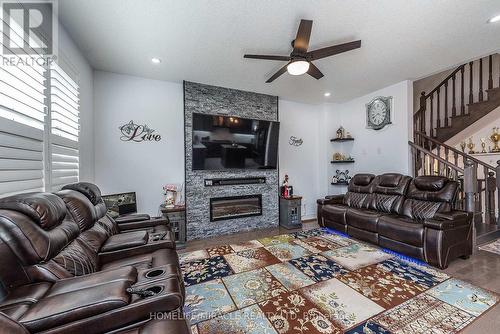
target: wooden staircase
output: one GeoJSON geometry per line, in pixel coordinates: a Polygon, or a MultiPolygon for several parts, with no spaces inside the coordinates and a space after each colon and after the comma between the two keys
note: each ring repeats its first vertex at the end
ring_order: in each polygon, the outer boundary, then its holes
{"type": "Polygon", "coordinates": [[[461,184],[460,194],[455,207],[473,213],[475,225],[475,244],[485,243],[500,236],[500,160],[497,166],[491,166],[445,143],[449,139],[458,134],[500,106],[500,54],[494,54],[460,66],[453,71],[429,93],[421,92],[420,107],[414,115],[414,141],[409,143],[412,154],[413,170],[414,176],[423,175],[442,175],[457,181],[461,184]]]}
{"type": "Polygon", "coordinates": [[[496,79],[494,76],[494,67],[500,72],[500,54],[494,54],[462,65],[457,68],[432,90],[428,93],[422,92],[420,99],[420,107],[414,115],[414,132],[421,132],[444,143],[448,140],[485,116],[500,106],[500,73],[496,79]]]}

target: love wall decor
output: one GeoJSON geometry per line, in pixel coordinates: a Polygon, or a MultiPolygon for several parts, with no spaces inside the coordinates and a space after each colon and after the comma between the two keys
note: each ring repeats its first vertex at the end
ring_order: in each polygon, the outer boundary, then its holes
{"type": "Polygon", "coordinates": [[[128,142],[132,141],[135,142],[142,142],[155,141],[157,142],[161,140],[161,135],[153,132],[156,132],[145,124],[143,125],[135,124],[132,119],[130,122],[123,125],[119,127],[121,134],[120,140],[128,142]]]}

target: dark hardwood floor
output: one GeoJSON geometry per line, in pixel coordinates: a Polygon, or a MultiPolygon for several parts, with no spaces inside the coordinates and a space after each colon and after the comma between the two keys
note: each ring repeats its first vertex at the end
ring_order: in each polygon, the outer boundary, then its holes
{"type": "MultiPolygon", "coordinates": [[[[500,256],[489,252],[479,250],[475,253],[467,260],[458,259],[452,262],[444,272],[456,278],[466,281],[483,288],[500,294],[500,256]]],[[[187,243],[184,249],[179,250],[180,253],[193,251],[224,244],[235,243],[277,235],[295,232],[301,229],[290,230],[280,227],[241,233],[215,238],[191,241],[187,243]]],[[[480,334],[500,333],[500,304],[497,305],[466,328],[462,333],[471,334],[482,333],[480,334]]],[[[313,229],[319,227],[316,221],[308,221],[303,224],[303,230],[313,229]]]]}

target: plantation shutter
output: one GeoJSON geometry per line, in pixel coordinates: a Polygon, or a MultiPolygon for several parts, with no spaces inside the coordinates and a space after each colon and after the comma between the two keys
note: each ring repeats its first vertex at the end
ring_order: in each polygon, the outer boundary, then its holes
{"type": "Polygon", "coordinates": [[[79,85],[63,71],[55,62],[51,67],[50,72],[50,121],[51,125],[50,140],[51,179],[50,182],[52,191],[59,190],[64,184],[79,182],[79,142],[79,85]]]}
{"type": "MultiPolygon", "coordinates": [[[[6,196],[23,192],[44,190],[44,131],[46,111],[46,82],[45,78],[46,72],[44,67],[36,62],[27,64],[25,55],[6,54],[0,66],[0,196],[6,196]]],[[[12,52],[14,47],[23,47],[23,31],[16,23],[9,19],[5,23],[10,29],[11,43],[4,46],[12,52]]],[[[0,38],[0,48],[4,47],[2,38],[0,38]]],[[[4,22],[0,20],[3,32],[4,22]]]]}

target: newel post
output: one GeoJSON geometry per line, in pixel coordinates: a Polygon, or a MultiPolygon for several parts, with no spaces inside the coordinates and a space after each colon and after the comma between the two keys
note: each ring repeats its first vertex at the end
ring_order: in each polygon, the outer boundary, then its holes
{"type": "Polygon", "coordinates": [[[500,160],[497,161],[497,166],[495,170],[496,178],[497,197],[497,207],[499,211],[499,217],[497,221],[497,224],[500,224],[500,177],[497,176],[500,176],[500,160]]]}
{"type": "Polygon", "coordinates": [[[472,249],[474,254],[477,250],[476,244],[476,240],[477,232],[476,234],[475,216],[476,206],[475,199],[475,195],[477,191],[477,184],[478,186],[477,177],[477,169],[475,163],[468,159],[464,163],[464,181],[465,203],[465,210],[473,215],[472,220],[472,249]]]}
{"type": "Polygon", "coordinates": [[[488,201],[486,207],[488,209],[485,216],[486,220],[487,223],[492,224],[496,223],[495,210],[495,199],[496,185],[497,181],[495,176],[495,172],[489,170],[488,175],[488,176],[486,180],[487,185],[486,186],[487,191],[485,200],[488,201]]]}
{"type": "Polygon", "coordinates": [[[464,170],[464,181],[465,203],[465,211],[472,213],[476,212],[475,211],[475,194],[477,191],[477,171],[475,167],[475,163],[471,160],[467,159],[464,164],[465,165],[464,170]]]}

